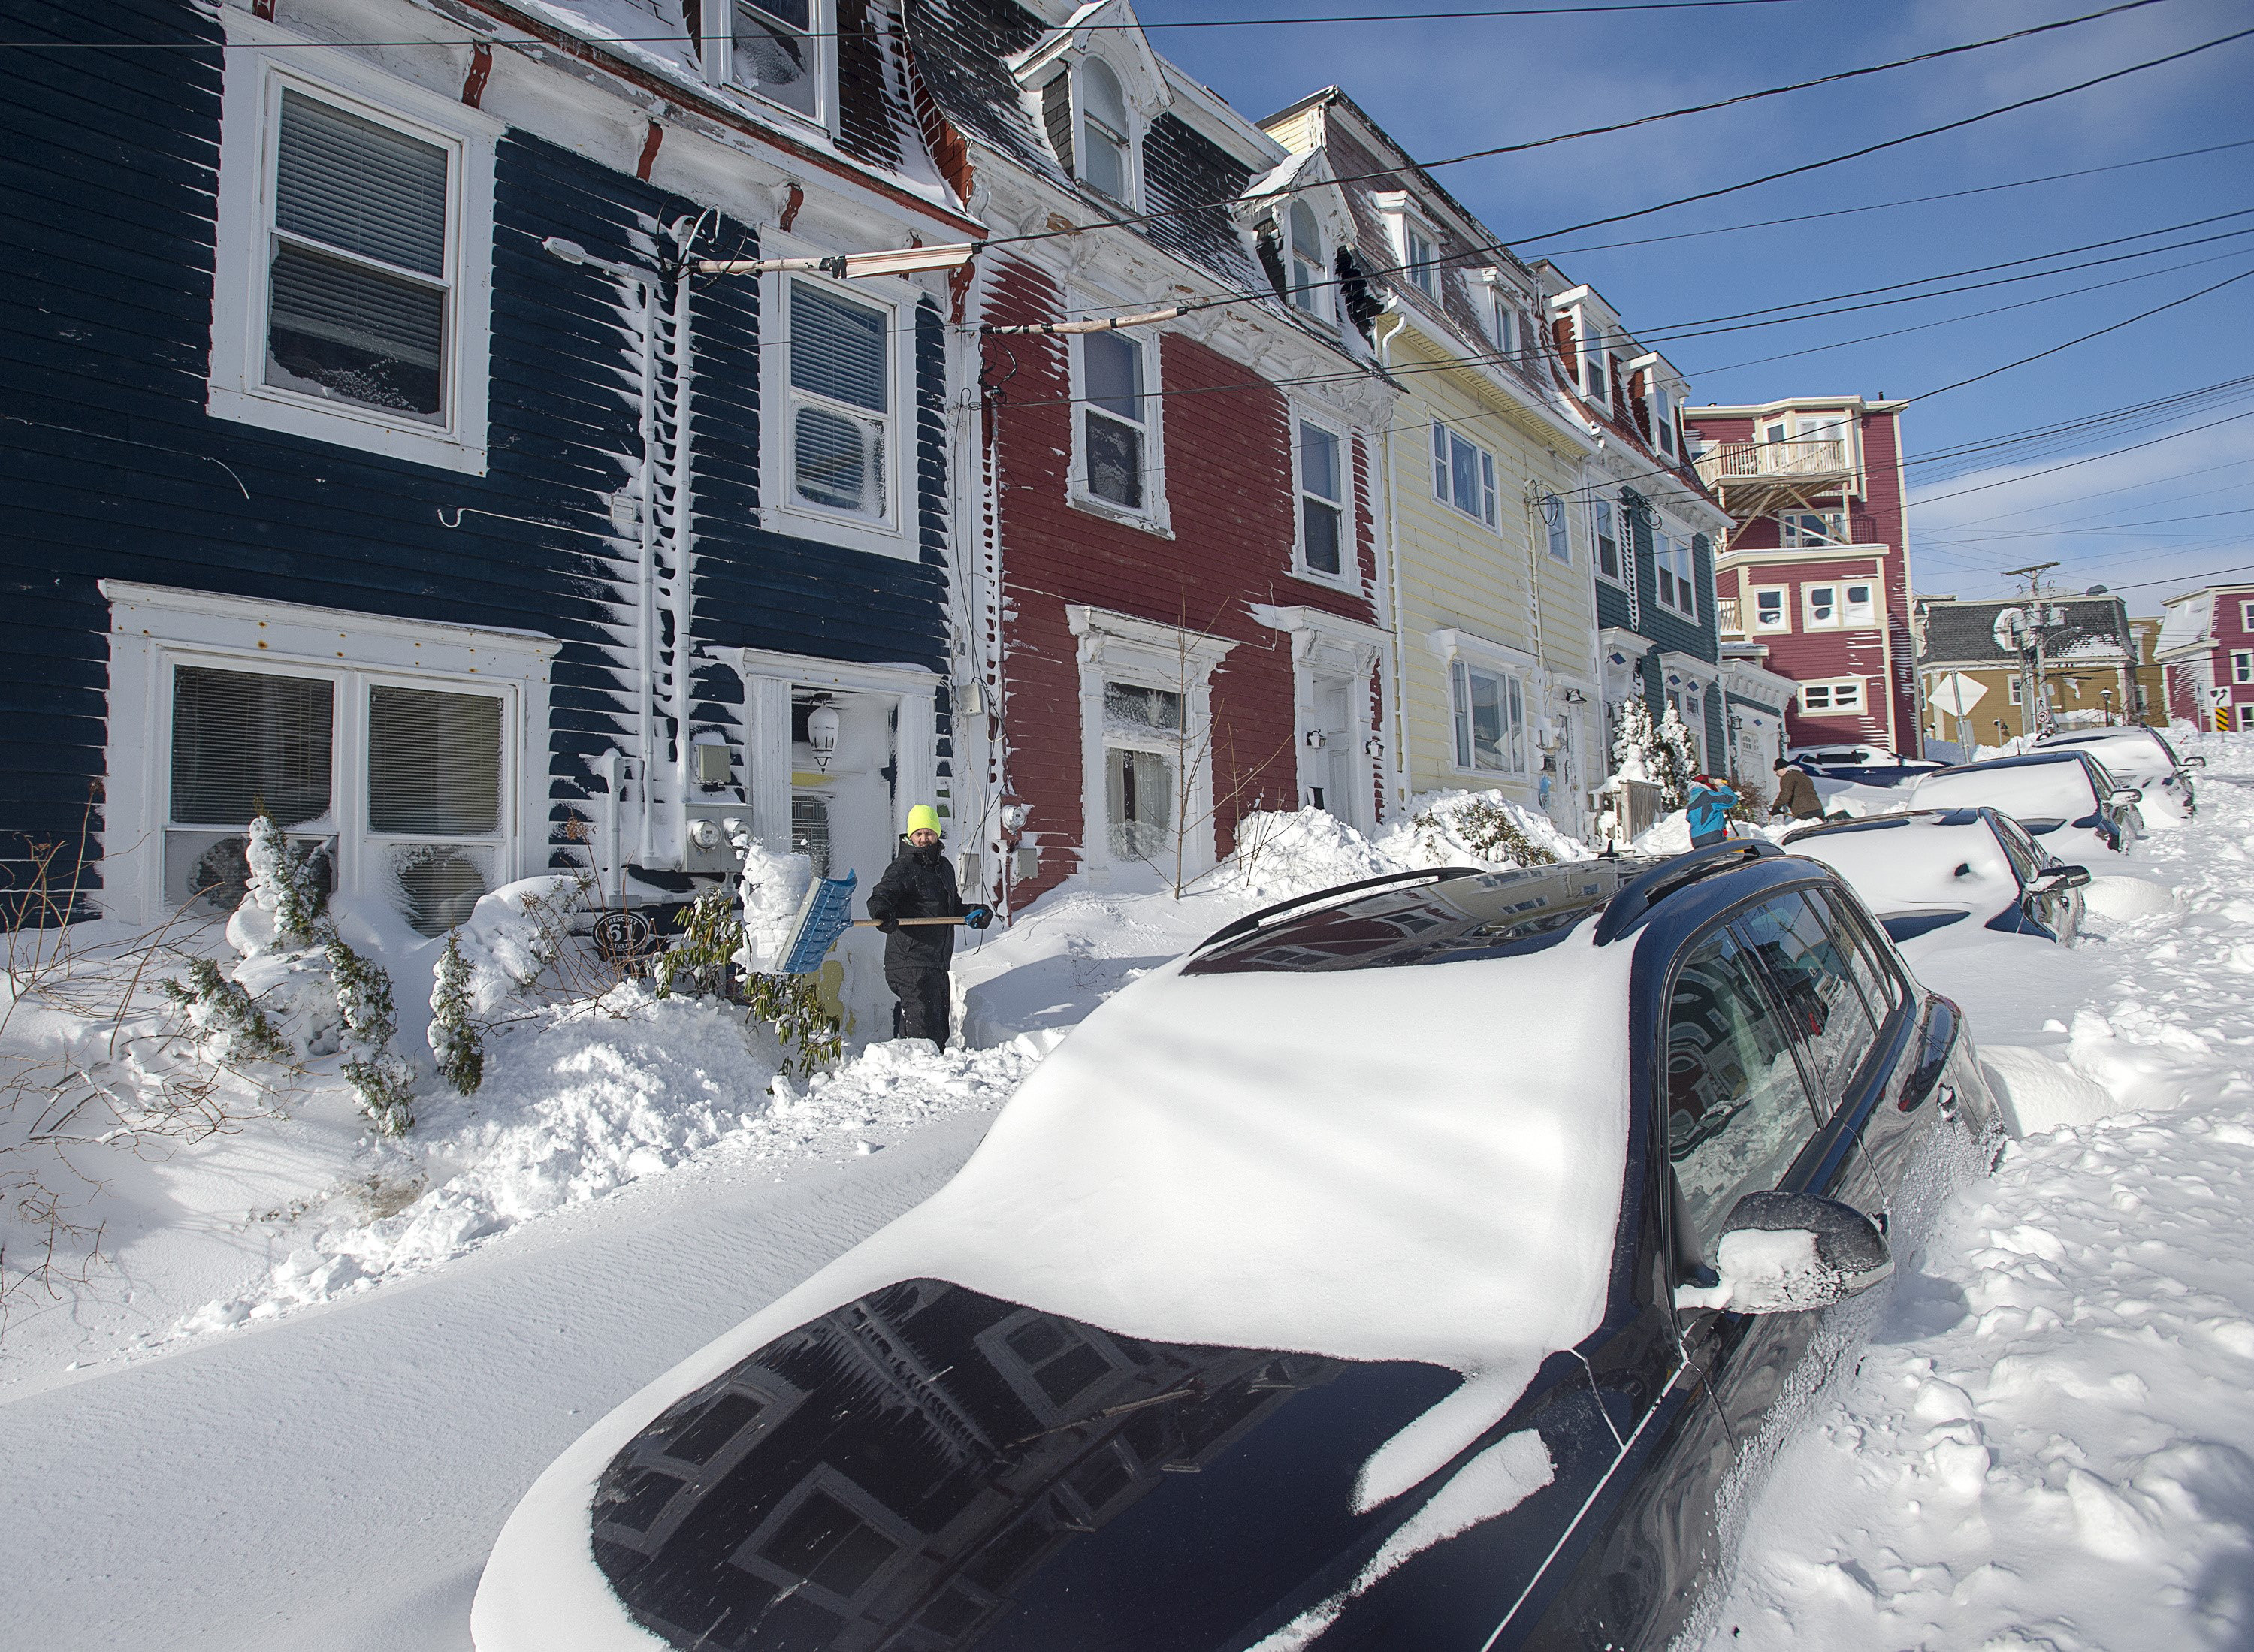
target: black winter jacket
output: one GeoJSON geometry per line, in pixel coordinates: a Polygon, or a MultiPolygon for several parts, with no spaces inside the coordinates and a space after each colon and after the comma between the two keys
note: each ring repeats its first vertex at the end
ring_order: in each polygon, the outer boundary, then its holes
{"type": "MultiPolygon", "coordinates": [[[[969,911],[960,897],[955,873],[941,844],[926,850],[906,846],[871,890],[866,901],[869,915],[874,918],[960,917],[969,911]]],[[[951,926],[920,925],[900,927],[886,937],[886,959],[888,973],[898,965],[946,970],[954,951],[956,929],[951,926]]]]}

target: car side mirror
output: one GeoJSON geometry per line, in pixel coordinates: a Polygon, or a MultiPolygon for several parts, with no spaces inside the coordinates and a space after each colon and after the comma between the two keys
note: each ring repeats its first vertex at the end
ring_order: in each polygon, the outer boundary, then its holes
{"type": "Polygon", "coordinates": [[[1868,1217],[1846,1204],[1810,1194],[1782,1192],[1757,1192],[1743,1196],[1732,1209],[1716,1248],[1714,1265],[1719,1282],[1711,1286],[1683,1285],[1675,1293],[1678,1308],[1706,1307],[1753,1315],[1822,1308],[1859,1293],[1891,1276],[1894,1265],[1886,1240],[1868,1217]]]}
{"type": "Polygon", "coordinates": [[[2143,794],[2136,788],[2118,788],[2109,794],[2109,800],[2112,804],[2124,806],[2141,803],[2143,794]]]}
{"type": "Polygon", "coordinates": [[[2203,768],[2208,766],[2208,760],[2203,754],[2193,754],[2184,759],[2181,766],[2186,767],[2194,766],[2203,768]]]}
{"type": "Polygon", "coordinates": [[[2040,870],[2027,886],[2028,892],[2037,894],[2049,893],[2060,889],[2081,888],[2091,882],[2091,872],[2083,865],[2059,864],[2040,870]]]}

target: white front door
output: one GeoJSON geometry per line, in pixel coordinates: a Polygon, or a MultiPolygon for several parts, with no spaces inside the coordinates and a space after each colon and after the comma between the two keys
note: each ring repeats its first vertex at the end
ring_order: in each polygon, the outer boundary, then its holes
{"type": "Polygon", "coordinates": [[[1313,680],[1313,713],[1310,729],[1320,736],[1320,746],[1311,753],[1309,802],[1358,830],[1366,829],[1370,802],[1367,765],[1361,746],[1360,720],[1354,714],[1354,682],[1347,676],[1318,675],[1313,680]]]}

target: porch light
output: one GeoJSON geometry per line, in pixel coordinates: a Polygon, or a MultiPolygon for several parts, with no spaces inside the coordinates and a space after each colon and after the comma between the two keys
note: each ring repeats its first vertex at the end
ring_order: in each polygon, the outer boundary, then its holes
{"type": "Polygon", "coordinates": [[[1363,750],[1366,756],[1374,759],[1379,759],[1384,755],[1385,746],[1383,736],[1373,733],[1365,740],[1363,750]]]}
{"type": "Polygon", "coordinates": [[[1311,748],[1320,748],[1326,744],[1326,736],[1322,731],[1311,729],[1304,732],[1304,744],[1311,748]]]}
{"type": "Polygon", "coordinates": [[[809,710],[807,721],[808,744],[820,769],[825,772],[836,750],[842,718],[840,713],[825,699],[816,702],[809,710]]]}

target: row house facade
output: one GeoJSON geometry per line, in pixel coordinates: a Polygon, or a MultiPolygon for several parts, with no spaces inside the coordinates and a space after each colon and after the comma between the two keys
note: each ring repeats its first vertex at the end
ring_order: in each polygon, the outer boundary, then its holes
{"type": "Polygon", "coordinates": [[[1075,875],[1098,886],[1187,886],[1232,850],[1244,814],[1314,805],[1367,830],[1380,815],[1391,639],[1372,449],[1392,401],[1357,342],[1328,264],[1292,286],[1269,269],[1280,239],[1314,214],[1328,246],[1343,242],[1337,193],[1292,172],[1284,149],[1152,52],[1125,4],[1043,7],[1012,0],[953,0],[909,11],[916,59],[990,240],[962,294],[961,319],[975,338],[976,417],[964,426],[985,491],[981,533],[962,558],[965,665],[979,708],[957,726],[962,763],[985,780],[984,806],[971,830],[1002,875],[995,892],[1015,907],[1075,875]]]}
{"type": "Polygon", "coordinates": [[[1867,744],[1914,758],[1921,739],[1899,402],[1820,396],[1786,398],[1757,405],[1699,406],[1686,413],[1700,474],[1727,509],[1732,522],[1715,564],[1725,637],[1795,684],[1786,712],[1788,743],[1795,747],[1867,744]]]}
{"type": "Polygon", "coordinates": [[[2245,730],[2254,727],[2254,583],[2213,585],[2166,600],[2163,608],[2154,658],[2163,676],[2166,718],[2184,720],[2202,730],[2245,730]]]}
{"type": "MultiPolygon", "coordinates": [[[[1424,172],[1347,95],[1333,87],[1270,116],[1264,127],[1292,152],[1296,187],[1326,208],[1282,230],[1296,266],[1338,270],[1350,313],[1338,318],[1360,334],[1398,397],[1376,453],[1388,515],[1397,634],[1393,801],[1447,788],[1495,790],[1578,835],[1586,830],[1590,788],[1604,776],[1605,733],[1592,662],[1596,638],[1586,540],[1575,533],[1578,486],[1592,437],[1557,388],[1531,319],[1541,304],[1534,276],[1424,172]]],[[[1327,320],[1339,301],[1326,293],[1305,305],[1327,320]]]]}
{"type": "MultiPolygon", "coordinates": [[[[1916,603],[1920,644],[1917,663],[1927,718],[1925,738],[1954,746],[1967,759],[1977,746],[1995,746],[2036,733],[2040,719],[2027,704],[2019,652],[1997,640],[1998,616],[2026,604],[2006,599],[1963,600],[1934,597],[1916,603]]],[[[2137,702],[2137,643],[2124,602],[2116,596],[2044,598],[2040,607],[2057,613],[2059,623],[2046,628],[2042,692],[2051,724],[2061,729],[2110,725],[2132,719],[2137,702]]]]}
{"type": "Polygon", "coordinates": [[[1766,796],[1773,759],[1782,749],[1784,704],[1790,690],[1756,657],[1724,653],[1716,559],[1731,522],[1692,463],[1690,431],[1684,420],[1688,383],[1666,358],[1641,346],[1601,294],[1545,261],[1536,265],[1548,369],[1591,433],[1574,506],[1565,516],[1586,525],[1597,626],[1597,662],[1607,729],[1625,698],[1640,696],[1656,720],[1672,710],[1690,732],[1701,768],[1766,796]]]}

